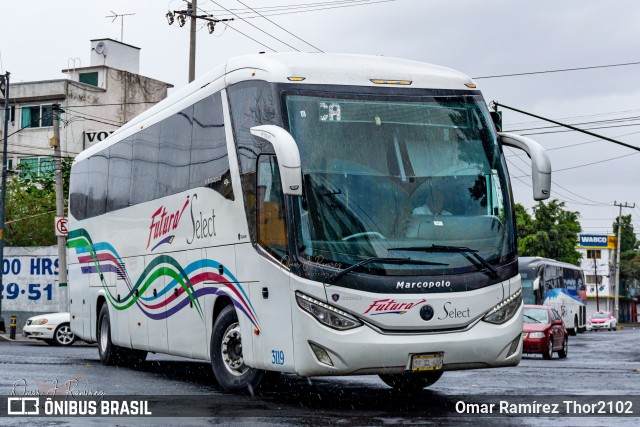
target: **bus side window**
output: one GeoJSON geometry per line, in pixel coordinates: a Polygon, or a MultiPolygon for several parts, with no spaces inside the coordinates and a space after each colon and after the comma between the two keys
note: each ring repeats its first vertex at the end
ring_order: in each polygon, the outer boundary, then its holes
{"type": "Polygon", "coordinates": [[[258,244],[285,264],[287,264],[288,255],[287,248],[287,238],[285,220],[284,200],[278,165],[276,157],[272,155],[261,155],[258,160],[256,209],[257,213],[258,244]]]}

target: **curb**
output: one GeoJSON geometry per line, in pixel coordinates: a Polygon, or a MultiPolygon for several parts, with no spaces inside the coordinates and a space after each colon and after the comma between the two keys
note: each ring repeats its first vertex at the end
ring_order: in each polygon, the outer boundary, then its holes
{"type": "Polygon", "coordinates": [[[20,335],[21,336],[16,335],[16,339],[11,339],[8,334],[0,334],[0,341],[9,342],[30,342],[31,340],[27,338],[25,338],[20,335]]]}

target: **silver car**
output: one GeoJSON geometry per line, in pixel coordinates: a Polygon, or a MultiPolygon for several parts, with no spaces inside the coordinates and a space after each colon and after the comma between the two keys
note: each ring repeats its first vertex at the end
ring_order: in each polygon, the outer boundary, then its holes
{"type": "Polygon", "coordinates": [[[53,313],[36,316],[29,318],[23,328],[23,336],[30,338],[42,340],[51,345],[55,345],[68,346],[73,344],[77,340],[70,328],[70,313],[53,313]]]}

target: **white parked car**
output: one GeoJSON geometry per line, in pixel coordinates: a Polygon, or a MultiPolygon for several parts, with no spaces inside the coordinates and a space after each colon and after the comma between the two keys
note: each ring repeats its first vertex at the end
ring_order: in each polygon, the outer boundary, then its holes
{"type": "Polygon", "coordinates": [[[70,313],[53,313],[31,317],[27,321],[22,331],[23,336],[30,338],[43,340],[50,345],[57,345],[68,346],[74,343],[76,338],[70,328],[70,313]]]}

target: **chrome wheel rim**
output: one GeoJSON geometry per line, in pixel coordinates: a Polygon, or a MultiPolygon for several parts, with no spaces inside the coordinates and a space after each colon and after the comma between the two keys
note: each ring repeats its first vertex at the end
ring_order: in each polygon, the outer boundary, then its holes
{"type": "Polygon", "coordinates": [[[237,322],[230,325],[224,332],[220,350],[224,366],[233,376],[241,376],[249,370],[249,367],[244,364],[244,360],[242,356],[242,338],[239,326],[237,322]]]}
{"type": "Polygon", "coordinates": [[[101,320],[100,327],[100,348],[103,353],[106,352],[107,348],[109,332],[109,324],[107,316],[103,316],[101,320]]]}
{"type": "Polygon", "coordinates": [[[553,357],[553,343],[551,339],[550,339],[548,347],[548,355],[549,357],[553,357]]]}
{"type": "Polygon", "coordinates": [[[563,343],[563,352],[566,356],[568,349],[568,341],[566,338],[563,343]]]}
{"type": "Polygon", "coordinates": [[[66,325],[64,325],[57,329],[56,333],[56,337],[55,337],[57,342],[62,345],[68,345],[72,343],[74,339],[74,335],[71,331],[70,326],[66,325]]]}

